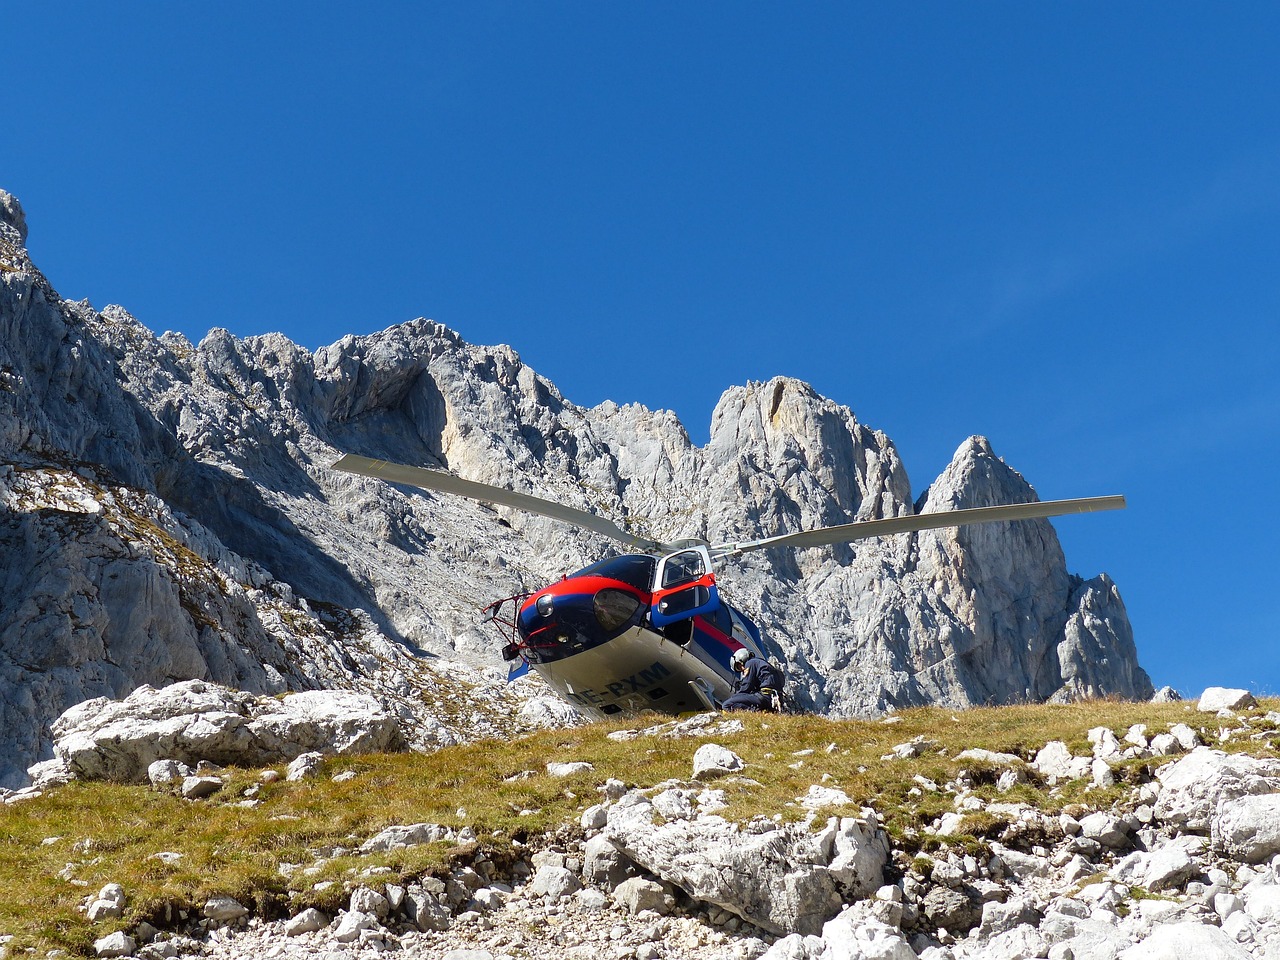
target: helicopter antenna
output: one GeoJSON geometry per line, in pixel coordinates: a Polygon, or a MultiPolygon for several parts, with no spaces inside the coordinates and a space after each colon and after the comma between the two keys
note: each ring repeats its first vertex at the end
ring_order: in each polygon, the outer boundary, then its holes
{"type": "Polygon", "coordinates": [[[713,557],[720,559],[737,556],[747,552],[770,547],[804,548],[850,542],[902,533],[987,522],[1025,520],[1126,508],[1124,496],[1108,496],[983,507],[857,522],[807,531],[802,531],[756,540],[710,546],[713,557]]]}
{"type": "Polygon", "coordinates": [[[332,468],[340,471],[390,482],[410,485],[429,490],[453,494],[484,502],[506,506],[549,517],[583,528],[621,542],[636,550],[668,552],[672,545],[629,533],[606,518],[582,510],[529,495],[474,481],[467,480],[441,471],[398,464],[387,461],[347,454],[333,464],[332,468]]]}

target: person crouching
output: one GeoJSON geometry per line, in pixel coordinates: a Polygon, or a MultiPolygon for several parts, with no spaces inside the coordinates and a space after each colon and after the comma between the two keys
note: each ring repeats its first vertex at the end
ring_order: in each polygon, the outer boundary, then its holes
{"type": "Polygon", "coordinates": [[[734,691],[721,705],[724,710],[744,709],[765,711],[774,710],[775,697],[781,690],[781,678],[776,668],[766,660],[753,654],[746,648],[741,648],[732,655],[731,664],[739,676],[734,686],[734,691]]]}

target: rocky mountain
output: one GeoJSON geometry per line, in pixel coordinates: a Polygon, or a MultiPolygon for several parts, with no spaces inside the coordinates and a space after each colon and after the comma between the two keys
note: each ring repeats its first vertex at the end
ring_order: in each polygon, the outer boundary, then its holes
{"type": "MultiPolygon", "coordinates": [[[[696,447],[673,413],[608,402],[591,409],[575,406],[506,346],[476,347],[441,325],[421,319],[309,352],[278,334],[240,339],[216,329],[196,346],[177,333],[154,334],[120,307],[64,301],[28,257],[23,208],[0,191],[0,777],[2,786],[22,783],[26,765],[52,755],[48,726],[67,707],[94,697],[122,698],[138,686],[204,678],[255,693],[334,687],[370,692],[406,721],[411,742],[424,746],[494,730],[508,722],[570,722],[569,710],[547,703],[536,679],[503,687],[496,640],[477,623],[480,606],[578,568],[611,550],[600,538],[545,520],[335,473],[328,467],[343,451],[435,467],[623,518],[661,537],[752,538],[833,523],[1035,499],[1034,489],[978,436],[962,442],[950,466],[916,500],[892,441],[802,382],[785,378],[728,388],[714,411],[709,444],[696,447]]],[[[771,650],[787,663],[798,703],[840,716],[937,701],[951,706],[1106,695],[1150,696],[1118,589],[1105,574],[1086,580],[1069,574],[1052,525],[1036,521],[919,533],[858,546],[754,553],[720,571],[722,587],[767,631],[771,650]]]]}

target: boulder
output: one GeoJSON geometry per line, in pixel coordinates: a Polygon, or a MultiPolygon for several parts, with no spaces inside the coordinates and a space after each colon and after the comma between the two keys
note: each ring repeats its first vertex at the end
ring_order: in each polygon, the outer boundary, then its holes
{"type": "Polygon", "coordinates": [[[395,825],[384,829],[361,845],[362,852],[384,852],[427,843],[455,840],[457,835],[452,829],[439,824],[425,822],[409,825],[395,825]]]}
{"type": "Polygon", "coordinates": [[[307,908],[288,920],[285,925],[284,931],[287,936],[292,937],[321,930],[327,927],[330,921],[328,917],[316,908],[307,908]]]}
{"type": "Polygon", "coordinates": [[[223,782],[220,778],[211,776],[190,776],[183,779],[181,787],[181,795],[186,799],[202,799],[208,797],[222,789],[223,782]]]}
{"type": "Polygon", "coordinates": [[[539,867],[527,889],[529,895],[549,898],[555,900],[568,896],[580,888],[581,884],[577,877],[564,866],[547,865],[539,867]]]}
{"type": "Polygon", "coordinates": [[[1205,841],[1200,837],[1186,836],[1169,841],[1149,851],[1135,851],[1117,863],[1112,869],[1109,875],[1112,880],[1131,886],[1139,886],[1153,892],[1177,888],[1202,870],[1197,858],[1205,846],[1205,841]]]}
{"type": "Polygon", "coordinates": [[[128,957],[133,955],[137,947],[136,940],[122,931],[118,931],[94,941],[94,951],[96,956],[101,958],[128,957]]]}
{"type": "Polygon", "coordinates": [[[337,924],[332,934],[332,938],[339,943],[348,944],[360,940],[362,932],[366,930],[378,930],[380,926],[377,916],[360,912],[347,911],[341,914],[338,919],[337,924]]]}
{"type": "Polygon", "coordinates": [[[716,743],[705,743],[695,751],[693,761],[693,779],[701,781],[705,781],[741,771],[746,767],[744,761],[732,751],[716,743]]]}
{"type": "Polygon", "coordinates": [[[691,897],[720,906],[775,934],[795,932],[817,934],[848,899],[869,895],[880,886],[888,852],[888,841],[873,811],[863,810],[864,818],[832,818],[814,834],[803,824],[781,824],[757,820],[743,827],[713,815],[660,822],[654,805],[641,791],[632,791],[612,807],[605,834],[619,850],[652,874],[686,891],[691,897]]]}
{"type": "Polygon", "coordinates": [[[599,834],[586,841],[583,852],[583,878],[612,890],[634,874],[636,870],[635,864],[613,844],[605,834],[599,834]]]}
{"type": "Polygon", "coordinates": [[[546,765],[548,775],[558,778],[563,778],[590,771],[594,768],[590,763],[583,761],[575,761],[571,762],[551,762],[546,765]]]}
{"type": "Polygon", "coordinates": [[[624,881],[614,889],[614,899],[633,915],[648,910],[664,915],[670,913],[674,907],[674,898],[668,888],[661,883],[643,877],[633,877],[624,881]]]}
{"type": "Polygon", "coordinates": [[[371,696],[345,691],[313,691],[291,694],[279,699],[247,694],[205,681],[183,681],[158,690],[144,684],[120,702],[98,697],[67,710],[53,725],[54,751],[76,777],[146,783],[150,766],[160,760],[193,766],[205,760],[222,765],[263,766],[289,761],[305,753],[343,754],[403,749],[404,743],[398,721],[371,696]]]}
{"type": "Polygon", "coordinates": [[[1252,956],[1218,927],[1191,921],[1160,925],[1145,939],[1119,953],[1119,960],[1218,960],[1247,960],[1252,956]]]}
{"type": "Polygon", "coordinates": [[[1076,779],[1089,775],[1091,771],[1091,762],[1089,758],[1073,756],[1066,744],[1060,741],[1051,741],[1037,753],[1031,766],[1052,784],[1062,781],[1076,779]]]}
{"type": "Polygon", "coordinates": [[[868,915],[857,905],[852,905],[823,925],[821,933],[822,952],[818,955],[825,960],[916,960],[917,955],[906,942],[899,929],[868,915]]]}
{"type": "Polygon", "coordinates": [[[1245,795],[1232,799],[1222,799],[1214,811],[1211,822],[1211,836],[1215,850],[1233,859],[1247,863],[1260,863],[1280,854],[1280,794],[1245,795]]]}
{"type": "Polygon", "coordinates": [[[381,920],[386,918],[391,910],[391,904],[387,897],[372,888],[362,886],[355,889],[350,893],[348,908],[350,913],[355,914],[363,913],[374,916],[381,920]]]}
{"type": "Polygon", "coordinates": [[[1197,709],[1202,712],[1216,713],[1224,709],[1233,711],[1246,709],[1257,705],[1257,701],[1249,691],[1242,689],[1215,687],[1209,687],[1202,693],[1197,703],[1197,709]]]}
{"type": "Polygon", "coordinates": [[[1096,812],[1083,817],[1080,821],[1082,835],[1087,838],[1096,841],[1106,847],[1115,848],[1120,848],[1128,844],[1128,831],[1124,823],[1113,815],[1103,812],[1096,812]]]}
{"type": "Polygon", "coordinates": [[[967,932],[982,921],[984,901],[981,892],[971,885],[961,884],[955,887],[937,885],[930,889],[921,902],[920,909],[933,928],[945,928],[950,933],[958,935],[967,932]]]}
{"type": "Polygon", "coordinates": [[[285,779],[289,781],[298,781],[319,776],[324,760],[323,754],[316,752],[308,752],[298,756],[291,761],[288,766],[285,779]]]}
{"type": "Polygon", "coordinates": [[[217,923],[224,923],[237,920],[247,915],[250,910],[233,898],[226,896],[214,896],[207,901],[201,911],[202,916],[217,923]]]}
{"type": "Polygon", "coordinates": [[[1239,754],[1231,755],[1205,747],[1199,747],[1181,759],[1158,769],[1156,775],[1162,787],[1153,812],[1158,819],[1196,833],[1210,833],[1214,815],[1220,802],[1246,796],[1280,792],[1280,761],[1256,758],[1239,754]]]}

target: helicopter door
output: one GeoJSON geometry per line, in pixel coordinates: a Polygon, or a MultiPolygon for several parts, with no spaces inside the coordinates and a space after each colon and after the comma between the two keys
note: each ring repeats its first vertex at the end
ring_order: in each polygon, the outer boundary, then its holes
{"type": "Polygon", "coordinates": [[[684,549],[664,557],[659,561],[655,574],[650,619],[654,627],[661,628],[673,623],[713,612],[719,607],[719,599],[709,553],[705,545],[684,549]]]}

